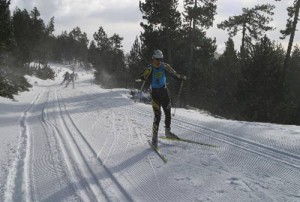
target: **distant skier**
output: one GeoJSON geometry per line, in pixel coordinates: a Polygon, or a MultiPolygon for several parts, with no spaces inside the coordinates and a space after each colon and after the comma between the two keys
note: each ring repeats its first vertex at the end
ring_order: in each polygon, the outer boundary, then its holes
{"type": "Polygon", "coordinates": [[[61,85],[65,82],[69,81],[70,75],[70,73],[68,71],[66,72],[65,73],[63,76],[64,79],[63,80],[61,84],[61,85]]]}
{"type": "Polygon", "coordinates": [[[170,73],[174,77],[182,81],[186,80],[186,76],[177,73],[169,64],[162,62],[163,57],[163,53],[159,50],[155,50],[152,59],[152,64],[149,65],[140,76],[136,78],[136,82],[140,82],[145,81],[149,79],[151,82],[151,88],[152,106],[154,113],[154,119],[152,131],[152,143],[154,147],[157,147],[158,137],[158,133],[159,125],[161,117],[161,106],[165,114],[165,136],[169,138],[179,138],[175,134],[171,132],[171,127],[170,129],[171,121],[171,105],[167,87],[166,84],[166,72],[170,73]]]}
{"type": "Polygon", "coordinates": [[[72,81],[73,90],[75,88],[74,84],[75,76],[75,72],[73,71],[70,75],[69,80],[67,82],[65,87],[68,87],[69,83],[72,81]]]}

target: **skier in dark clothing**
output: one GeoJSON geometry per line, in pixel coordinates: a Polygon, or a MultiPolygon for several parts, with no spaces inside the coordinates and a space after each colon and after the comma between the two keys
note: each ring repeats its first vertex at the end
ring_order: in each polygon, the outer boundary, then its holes
{"type": "Polygon", "coordinates": [[[174,77],[182,81],[186,80],[186,76],[177,73],[169,64],[162,62],[163,57],[163,53],[159,50],[155,50],[152,59],[152,64],[149,65],[140,76],[136,78],[136,82],[140,82],[148,80],[152,81],[151,82],[151,88],[152,106],[154,113],[154,119],[152,131],[152,143],[154,147],[157,147],[158,137],[158,133],[159,125],[161,117],[161,106],[165,114],[165,136],[169,138],[179,138],[174,134],[172,133],[170,128],[171,122],[171,104],[168,91],[166,84],[166,72],[170,73],[174,77]]]}
{"type": "Polygon", "coordinates": [[[65,72],[64,76],[63,74],[64,79],[61,84],[61,86],[64,82],[68,82],[70,77],[70,73],[69,72],[65,72]]]}
{"type": "Polygon", "coordinates": [[[74,72],[70,74],[69,79],[67,82],[67,83],[65,87],[68,87],[69,83],[72,82],[73,88],[74,89],[75,88],[74,84],[75,76],[75,72],[73,71],[74,72]]]}

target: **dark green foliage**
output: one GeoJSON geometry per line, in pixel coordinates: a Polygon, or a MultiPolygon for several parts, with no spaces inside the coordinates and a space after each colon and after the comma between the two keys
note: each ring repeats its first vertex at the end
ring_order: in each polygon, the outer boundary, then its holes
{"type": "MultiPolygon", "coordinates": [[[[1,96],[13,98],[13,95],[26,90],[31,86],[24,77],[25,74],[31,74],[32,70],[28,67],[31,62],[35,62],[39,64],[38,66],[46,66],[51,56],[51,51],[54,38],[53,34],[54,28],[54,18],[52,18],[46,27],[44,23],[40,17],[40,13],[36,7],[29,13],[25,10],[21,10],[17,8],[14,12],[12,17],[10,16],[9,7],[9,1],[1,1],[0,7],[1,15],[4,14],[0,19],[1,29],[0,65],[1,77],[1,96]],[[2,30],[2,24],[4,29],[2,30]]],[[[53,78],[53,71],[45,67],[45,69],[35,69],[35,73],[45,79],[47,78],[53,78]]]]}
{"type": "Polygon", "coordinates": [[[286,111],[285,100],[285,88],[282,81],[283,68],[284,56],[284,52],[282,48],[277,46],[266,37],[264,37],[260,42],[255,45],[250,59],[244,67],[243,66],[242,73],[243,79],[240,85],[238,100],[243,104],[241,114],[248,119],[258,121],[268,121],[275,122],[280,121],[285,121],[286,115],[284,111],[286,111]]]}
{"type": "Polygon", "coordinates": [[[136,38],[129,54],[127,58],[128,72],[128,85],[131,87],[135,87],[135,83],[134,80],[137,75],[137,74],[141,73],[146,66],[148,64],[144,64],[143,61],[141,50],[141,45],[139,42],[138,38],[136,38]]]}
{"type": "Polygon", "coordinates": [[[216,42],[205,37],[205,29],[207,29],[213,25],[214,17],[216,13],[216,0],[209,1],[201,0],[185,0],[184,3],[185,12],[184,14],[184,22],[183,29],[184,37],[187,43],[184,48],[187,52],[187,59],[188,57],[187,66],[187,73],[188,79],[186,87],[187,87],[185,103],[189,105],[191,102],[190,100],[192,92],[192,87],[197,79],[195,78],[193,73],[195,68],[198,66],[208,65],[212,59],[211,54],[213,54],[216,48],[214,43],[216,42]],[[203,53],[208,55],[203,57],[203,53]],[[197,56],[197,52],[201,54],[197,56]],[[196,51],[200,49],[201,51],[196,51]]]}
{"type": "Polygon", "coordinates": [[[94,33],[94,39],[90,46],[88,57],[93,66],[96,70],[95,75],[95,79],[97,83],[101,84],[105,87],[124,87],[127,81],[127,76],[128,71],[126,69],[125,61],[125,57],[123,51],[121,50],[122,46],[121,42],[122,42],[123,38],[116,34],[109,38],[103,28],[104,27],[100,27],[97,33],[94,33]]]}
{"type": "Polygon", "coordinates": [[[12,54],[14,47],[13,28],[9,9],[10,1],[2,0],[0,2],[0,28],[1,26],[0,33],[0,96],[9,98],[13,99],[13,95],[21,91],[27,90],[30,85],[23,76],[23,75],[17,72],[19,71],[13,66],[19,63],[15,62],[16,58],[12,56],[12,54]]]}
{"type": "Polygon", "coordinates": [[[300,74],[300,48],[297,44],[294,48],[293,52],[292,52],[288,67],[287,75],[286,79],[288,88],[291,94],[291,103],[296,106],[295,107],[294,111],[295,113],[295,119],[293,123],[300,124],[300,78],[299,80],[300,74]]]}
{"type": "Polygon", "coordinates": [[[193,27],[193,24],[199,28],[204,28],[208,29],[209,28],[213,25],[214,17],[216,14],[216,8],[217,8],[216,4],[217,0],[209,0],[211,1],[203,0],[184,0],[184,4],[185,12],[184,17],[188,27],[193,27]]]}
{"type": "Polygon", "coordinates": [[[243,8],[243,13],[240,15],[229,17],[229,19],[222,22],[222,23],[218,24],[218,28],[228,31],[230,37],[236,36],[239,31],[242,31],[242,35],[241,56],[242,60],[246,58],[247,53],[245,53],[246,46],[250,44],[252,39],[257,40],[262,36],[265,32],[274,29],[269,24],[272,20],[271,16],[275,13],[272,12],[275,7],[269,4],[264,4],[262,5],[257,5],[253,8],[249,9],[250,8],[243,8]]]}
{"type": "Polygon", "coordinates": [[[216,80],[215,84],[216,96],[215,94],[216,99],[214,99],[215,103],[215,107],[213,112],[223,116],[226,116],[231,118],[235,118],[239,112],[238,105],[237,96],[239,84],[241,77],[241,68],[240,63],[238,59],[236,50],[235,50],[233,41],[230,37],[226,43],[226,48],[224,52],[217,61],[216,60],[214,66],[216,69],[216,80]]]}
{"type": "Polygon", "coordinates": [[[6,69],[2,69],[0,72],[0,96],[5,97],[12,99],[15,97],[13,96],[17,94],[20,92],[24,91],[28,91],[28,87],[29,89],[31,86],[25,78],[21,75],[14,72],[11,72],[6,69]]]}
{"type": "Polygon", "coordinates": [[[9,81],[6,77],[3,72],[0,72],[0,96],[5,97],[12,99],[13,99],[13,95],[16,94],[17,94],[18,91],[17,90],[11,82],[9,82],[9,81]]]}
{"type": "Polygon", "coordinates": [[[12,43],[12,27],[10,17],[10,13],[9,9],[10,1],[4,0],[0,0],[0,28],[1,26],[0,33],[0,66],[3,59],[1,58],[3,53],[9,49],[12,43]]]}
{"type": "Polygon", "coordinates": [[[75,60],[83,63],[87,63],[88,61],[88,43],[89,41],[86,33],[81,31],[81,30],[78,26],[68,33],[65,31],[54,40],[53,53],[53,60],[58,62],[62,62],[66,61],[70,63],[71,63],[75,60]]]}
{"type": "Polygon", "coordinates": [[[14,12],[13,18],[14,34],[14,38],[16,42],[17,47],[15,51],[19,61],[24,64],[29,62],[33,60],[32,43],[31,39],[33,38],[31,35],[31,21],[29,13],[25,10],[21,11],[21,10],[17,8],[14,12]]]}
{"type": "Polygon", "coordinates": [[[39,78],[45,80],[50,79],[54,80],[55,76],[55,73],[49,66],[45,65],[45,66],[37,68],[36,67],[33,71],[33,74],[37,76],[39,78]]]}
{"type": "MultiPolygon", "coordinates": [[[[294,0],[293,6],[288,7],[287,9],[289,18],[287,20],[286,29],[280,31],[282,35],[281,39],[283,39],[288,36],[290,36],[289,41],[289,42],[285,59],[284,68],[285,66],[285,71],[287,71],[288,66],[288,62],[290,58],[290,55],[292,51],[293,42],[294,40],[295,34],[297,30],[297,24],[299,20],[300,1],[300,0],[294,0]]],[[[286,74],[286,72],[284,73],[286,74]]]]}
{"type": "Polygon", "coordinates": [[[148,58],[152,53],[154,49],[160,49],[165,53],[165,57],[168,62],[172,64],[173,62],[173,52],[176,48],[178,31],[180,29],[181,23],[180,14],[177,10],[178,4],[178,0],[167,0],[163,1],[157,0],[148,0],[142,3],[140,0],[140,9],[143,15],[143,19],[147,21],[140,23],[144,31],[141,35],[143,57],[148,58]]]}

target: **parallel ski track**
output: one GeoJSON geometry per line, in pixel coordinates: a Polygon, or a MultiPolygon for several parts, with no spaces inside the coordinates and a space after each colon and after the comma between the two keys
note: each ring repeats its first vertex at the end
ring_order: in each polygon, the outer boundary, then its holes
{"type": "MultiPolygon", "coordinates": [[[[268,145],[266,145],[235,136],[218,130],[211,129],[201,125],[181,119],[173,118],[172,124],[185,131],[187,130],[192,132],[188,137],[196,141],[200,139],[205,139],[205,142],[212,144],[217,144],[221,147],[215,148],[204,148],[207,150],[215,150],[220,155],[215,155],[215,158],[219,159],[223,166],[227,167],[227,172],[232,173],[233,177],[236,173],[245,172],[242,170],[247,170],[252,171],[248,174],[239,178],[251,189],[258,199],[258,201],[271,201],[278,200],[281,196],[273,196],[276,190],[286,189],[293,193],[298,193],[300,184],[298,175],[299,169],[299,157],[294,153],[281,150],[268,145]],[[268,175],[285,179],[285,183],[272,188],[272,191],[269,192],[260,188],[265,184],[272,186],[269,181],[265,182],[263,179],[260,181],[252,180],[251,174],[256,176],[259,173],[263,173],[268,176],[268,175]],[[240,170],[236,170],[236,168],[225,162],[230,162],[234,165],[240,165],[240,170]],[[231,145],[231,147],[224,147],[224,144],[231,145]],[[264,161],[265,158],[272,160],[270,161],[264,161]],[[251,153],[255,155],[247,155],[251,153]],[[197,134],[202,136],[197,136],[197,134]]],[[[144,116],[153,117],[152,112],[148,111],[142,110],[137,106],[129,106],[126,110],[134,111],[143,115],[144,116]]],[[[241,201],[248,200],[244,196],[237,196],[237,200],[241,201]]],[[[185,162],[181,162],[188,165],[191,164],[196,166],[200,166],[190,162],[185,162]]],[[[229,201],[232,199],[226,199],[229,201]]]]}
{"type": "Polygon", "coordinates": [[[73,161],[68,164],[73,166],[71,172],[75,177],[76,187],[79,191],[83,200],[98,201],[109,201],[103,189],[99,183],[97,177],[95,173],[87,161],[85,155],[83,154],[82,147],[85,145],[79,145],[76,140],[74,126],[72,125],[72,121],[70,122],[68,113],[60,91],[59,90],[59,95],[57,98],[59,108],[59,112],[61,116],[62,120],[62,124],[66,132],[60,132],[57,127],[58,134],[59,133],[61,138],[64,143],[64,147],[68,150],[68,153],[73,154],[72,157],[73,161]],[[85,192],[81,191],[85,189],[85,192]]]}
{"type": "Polygon", "coordinates": [[[27,172],[30,167],[29,163],[30,155],[30,129],[27,122],[28,115],[36,105],[44,91],[41,91],[36,95],[31,103],[28,107],[22,114],[19,122],[20,126],[20,137],[16,158],[10,170],[7,178],[4,196],[4,201],[16,201],[21,200],[25,198],[27,201],[31,200],[31,187],[29,184],[30,177],[28,172],[27,172]]]}
{"type": "MultiPolygon", "coordinates": [[[[49,118],[48,110],[53,108],[55,103],[54,96],[50,97],[53,93],[50,87],[48,91],[46,96],[41,104],[41,106],[36,113],[41,113],[38,117],[40,124],[35,126],[32,130],[35,132],[32,136],[31,158],[30,161],[31,163],[30,176],[32,188],[32,200],[37,201],[44,200],[52,197],[58,200],[62,201],[70,196],[72,196],[69,189],[65,189],[65,187],[68,187],[68,180],[66,180],[66,175],[62,166],[63,159],[61,157],[59,146],[57,139],[49,118]],[[44,130],[37,130],[42,127],[44,130]],[[45,131],[42,133],[40,132],[45,131]]],[[[50,113],[55,116],[56,114],[50,113]]]]}
{"type": "MultiPolygon", "coordinates": [[[[117,179],[108,168],[104,165],[103,161],[99,158],[97,158],[97,154],[80,130],[75,123],[68,111],[66,105],[63,100],[63,97],[60,92],[60,107],[61,111],[64,111],[67,116],[68,119],[72,125],[71,127],[73,127],[76,132],[78,141],[79,142],[83,143],[84,145],[80,144],[81,148],[84,147],[88,157],[98,161],[100,167],[104,169],[101,170],[105,172],[101,175],[105,175],[102,178],[108,177],[122,196],[120,200],[133,201],[130,194],[129,194],[119,182],[117,179]]],[[[76,142],[75,137],[71,136],[78,149],[83,160],[90,173],[93,177],[93,179],[105,197],[105,199],[100,199],[98,198],[99,201],[110,201],[110,198],[105,191],[105,190],[101,184],[101,181],[98,179],[99,177],[87,161],[85,156],[82,152],[79,146],[76,142]]],[[[72,134],[70,130],[70,132],[68,133],[72,134]]],[[[64,117],[63,114],[62,117],[64,117]]]]}
{"type": "Polygon", "coordinates": [[[74,138],[72,125],[69,124],[64,108],[61,97],[59,90],[55,90],[57,106],[57,110],[60,116],[59,123],[55,125],[53,125],[55,128],[61,144],[61,147],[64,152],[64,158],[66,161],[68,166],[69,174],[73,182],[72,184],[75,190],[77,190],[81,200],[97,201],[96,197],[100,189],[95,190],[95,186],[97,187],[96,183],[91,187],[87,178],[91,176],[93,182],[95,179],[91,173],[90,174],[90,169],[86,162],[84,158],[81,150],[74,138]]]}
{"type": "MultiPolygon", "coordinates": [[[[217,142],[222,142],[256,154],[260,156],[266,157],[275,160],[300,170],[300,155],[278,149],[259,143],[253,141],[238,137],[232,134],[205,127],[206,126],[201,125],[191,122],[180,119],[173,118],[172,124],[189,131],[193,132],[193,134],[198,134],[207,137],[212,140],[217,140],[217,142]]],[[[152,113],[143,111],[136,107],[131,106],[128,110],[137,112],[146,116],[152,117],[152,113]]]]}
{"type": "MultiPolygon", "coordinates": [[[[111,112],[116,107],[119,109],[109,115],[112,118],[110,126],[110,130],[113,134],[118,136],[123,134],[124,133],[116,134],[115,121],[121,121],[117,123],[123,126],[120,130],[127,129],[130,135],[128,138],[128,142],[120,142],[118,137],[116,139],[117,143],[114,141],[110,142],[113,147],[112,154],[117,150],[124,149],[120,144],[126,144],[123,154],[120,159],[109,160],[104,158],[106,162],[103,166],[107,167],[107,169],[111,169],[112,172],[118,172],[118,178],[123,177],[128,181],[126,182],[122,181],[122,183],[127,183],[131,184],[131,187],[136,187],[136,189],[131,191],[135,197],[133,201],[172,201],[176,200],[185,201],[191,201],[191,197],[178,193],[178,187],[168,184],[165,187],[165,181],[161,179],[162,175],[158,176],[157,172],[153,164],[161,163],[161,161],[152,151],[147,144],[146,140],[149,138],[144,135],[141,135],[138,128],[128,119],[128,111],[123,110],[119,106],[113,106],[110,101],[100,95],[89,89],[88,91],[82,92],[82,94],[89,94],[84,98],[93,104],[93,100],[97,103],[101,103],[101,105],[97,104],[97,110],[103,109],[102,113],[106,113],[107,107],[111,112]],[[132,140],[138,141],[140,145],[148,149],[141,154],[137,154],[136,158],[139,158],[145,154],[147,155],[147,161],[142,161],[137,164],[135,158],[130,158],[123,162],[122,159],[125,154],[132,144],[132,140]],[[153,172],[153,175],[144,175],[145,171],[146,173],[153,172]],[[136,136],[137,138],[131,138],[131,136],[136,136]],[[165,194],[166,190],[169,194],[165,194]],[[153,183],[153,176],[155,180],[153,183]],[[116,117],[120,117],[117,120],[116,117]]],[[[119,97],[121,95],[117,92],[109,92],[118,96],[119,97]]],[[[89,115],[85,113],[85,117],[89,117],[89,115]]],[[[137,153],[131,150],[130,153],[137,153]]],[[[96,118],[92,121],[98,121],[96,118]]]]}

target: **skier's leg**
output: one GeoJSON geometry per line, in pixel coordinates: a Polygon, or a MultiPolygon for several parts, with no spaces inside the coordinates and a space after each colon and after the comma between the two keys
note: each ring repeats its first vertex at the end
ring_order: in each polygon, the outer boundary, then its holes
{"type": "Polygon", "coordinates": [[[69,85],[70,81],[71,80],[68,80],[65,87],[67,87],[69,85]]]}
{"type": "Polygon", "coordinates": [[[152,132],[152,144],[155,146],[157,146],[158,137],[158,133],[159,125],[161,117],[161,111],[159,102],[156,100],[152,99],[152,106],[154,114],[154,118],[152,132]]]}
{"type": "Polygon", "coordinates": [[[171,122],[171,104],[168,91],[166,88],[162,98],[162,107],[164,111],[165,115],[165,135],[166,137],[175,138],[179,138],[175,134],[171,132],[171,126],[170,128],[171,122]]]}
{"type": "Polygon", "coordinates": [[[166,88],[163,93],[162,100],[162,106],[165,116],[165,126],[166,128],[170,128],[171,122],[171,104],[169,96],[168,89],[166,88]]]}

